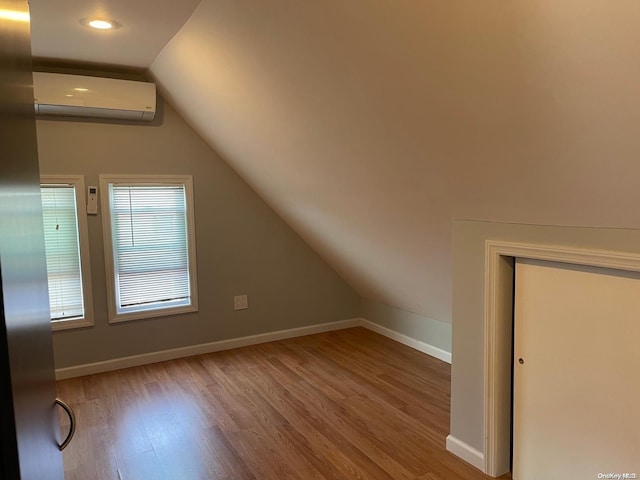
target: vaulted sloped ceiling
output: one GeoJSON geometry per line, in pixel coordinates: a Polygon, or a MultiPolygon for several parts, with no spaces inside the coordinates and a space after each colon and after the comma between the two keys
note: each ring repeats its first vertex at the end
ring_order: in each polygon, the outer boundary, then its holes
{"type": "Polygon", "coordinates": [[[640,3],[635,0],[536,0],[524,2],[484,1],[351,0],[322,2],[281,0],[204,0],[149,68],[167,98],[232,167],[298,232],[364,296],[442,321],[450,321],[451,285],[450,221],[455,217],[508,222],[640,228],[640,3]]]}

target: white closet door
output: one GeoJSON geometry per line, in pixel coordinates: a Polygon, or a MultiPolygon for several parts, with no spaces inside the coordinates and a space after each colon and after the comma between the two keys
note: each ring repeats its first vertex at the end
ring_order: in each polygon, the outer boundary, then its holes
{"type": "Polygon", "coordinates": [[[640,478],[640,274],[619,271],[529,260],[517,260],[516,265],[514,350],[513,480],[534,480],[619,478],[601,476],[611,474],[630,474],[625,478],[640,478]]]}

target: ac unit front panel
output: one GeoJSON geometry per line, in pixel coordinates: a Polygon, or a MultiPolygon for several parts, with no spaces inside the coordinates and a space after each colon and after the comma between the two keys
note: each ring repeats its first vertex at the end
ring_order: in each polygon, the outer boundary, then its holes
{"type": "Polygon", "coordinates": [[[125,110],[83,107],[60,105],[36,104],[36,114],[41,115],[49,115],[75,117],[106,118],[135,121],[152,121],[154,116],[153,112],[144,112],[133,110],[125,110]]]}
{"type": "Polygon", "coordinates": [[[137,119],[152,119],[156,108],[156,85],[151,83],[96,77],[50,73],[34,72],[34,91],[36,111],[41,114],[56,114],[84,116],[104,116],[112,118],[137,119]],[[118,112],[137,112],[133,114],[124,113],[122,117],[118,116],[118,112]]]}

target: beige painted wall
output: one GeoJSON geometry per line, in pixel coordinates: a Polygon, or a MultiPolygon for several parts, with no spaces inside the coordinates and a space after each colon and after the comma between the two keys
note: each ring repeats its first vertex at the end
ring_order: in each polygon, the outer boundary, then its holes
{"type": "Polygon", "coordinates": [[[418,314],[401,309],[379,302],[363,298],[361,306],[361,316],[367,320],[414,339],[425,343],[449,353],[451,352],[451,324],[447,322],[442,322],[428,318],[418,314]]]}
{"type": "Polygon", "coordinates": [[[451,435],[481,452],[484,451],[484,335],[485,243],[487,239],[504,241],[640,253],[640,230],[625,229],[546,226],[455,220],[453,227],[453,302],[451,412],[451,435]]]}
{"type": "Polygon", "coordinates": [[[83,174],[87,185],[98,185],[99,173],[126,174],[191,174],[194,178],[197,254],[200,310],[196,313],[108,325],[101,216],[88,216],[95,323],[94,327],[54,333],[56,368],[66,367],[155,351],[351,318],[359,316],[360,297],[267,206],[255,193],[183,120],[170,106],[164,104],[163,120],[150,125],[132,125],[39,119],[37,123],[41,174],[83,174]],[[250,309],[242,311],[233,311],[233,295],[249,294],[250,309]]]}
{"type": "Polygon", "coordinates": [[[411,1],[367,0],[321,2],[203,0],[193,15],[152,64],[150,70],[177,109],[296,231],[364,296],[442,322],[451,322],[451,218],[462,218],[518,223],[639,228],[640,128],[640,3],[636,0],[482,0],[411,1]]]}

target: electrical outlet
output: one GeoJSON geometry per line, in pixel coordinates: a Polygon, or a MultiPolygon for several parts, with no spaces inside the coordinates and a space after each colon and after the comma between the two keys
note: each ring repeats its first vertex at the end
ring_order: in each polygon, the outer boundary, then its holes
{"type": "Polygon", "coordinates": [[[248,309],[248,296],[246,295],[237,295],[239,296],[234,296],[234,310],[237,310],[248,309]]]}

